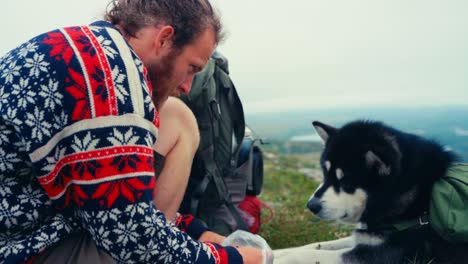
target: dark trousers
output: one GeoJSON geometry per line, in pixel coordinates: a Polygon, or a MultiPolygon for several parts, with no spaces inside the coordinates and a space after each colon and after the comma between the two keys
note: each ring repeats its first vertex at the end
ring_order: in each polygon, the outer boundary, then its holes
{"type": "Polygon", "coordinates": [[[116,263],[109,254],[98,248],[89,234],[85,233],[78,233],[80,234],[75,234],[63,241],[62,241],[57,245],[47,250],[32,263],[36,264],[107,264],[114,264],[116,263]]]}

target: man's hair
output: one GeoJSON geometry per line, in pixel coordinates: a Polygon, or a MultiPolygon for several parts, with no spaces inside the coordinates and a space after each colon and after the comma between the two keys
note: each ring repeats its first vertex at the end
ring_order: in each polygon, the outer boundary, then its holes
{"type": "Polygon", "coordinates": [[[113,0],[109,3],[108,10],[105,15],[105,19],[115,25],[119,25],[125,32],[129,36],[134,37],[138,30],[147,26],[156,26],[163,23],[172,26],[174,30],[173,45],[178,48],[181,48],[195,40],[203,31],[211,27],[215,35],[215,40],[217,44],[224,38],[222,28],[219,16],[213,9],[208,0],[113,0]]]}

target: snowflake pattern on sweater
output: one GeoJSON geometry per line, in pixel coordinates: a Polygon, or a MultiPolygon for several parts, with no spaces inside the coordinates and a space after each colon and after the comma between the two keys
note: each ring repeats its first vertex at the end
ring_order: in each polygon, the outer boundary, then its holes
{"type": "Polygon", "coordinates": [[[106,251],[120,263],[242,263],[242,259],[236,250],[229,247],[223,248],[215,244],[198,242],[166,220],[163,214],[152,203],[155,184],[152,147],[157,137],[159,118],[151,99],[152,88],[146,77],[146,69],[119,32],[109,23],[101,21],[88,26],[72,27],[55,30],[38,36],[10,52],[0,59],[0,263],[24,262],[56,244],[75,231],[89,232],[98,246],[106,251]]]}

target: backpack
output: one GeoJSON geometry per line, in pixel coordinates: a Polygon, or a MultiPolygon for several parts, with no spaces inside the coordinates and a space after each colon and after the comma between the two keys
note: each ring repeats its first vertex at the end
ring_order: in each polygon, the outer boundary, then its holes
{"type": "Polygon", "coordinates": [[[179,212],[184,213],[189,213],[204,221],[212,230],[222,235],[228,235],[237,229],[248,230],[248,227],[242,217],[242,211],[237,207],[244,199],[247,192],[256,194],[260,194],[263,177],[263,162],[261,150],[257,145],[258,140],[254,138],[251,134],[245,133],[246,129],[242,104],[233,83],[230,78],[226,59],[219,54],[215,52],[202,72],[198,73],[195,77],[189,94],[181,96],[182,101],[193,111],[198,123],[200,134],[200,144],[194,158],[187,188],[179,212]]]}
{"type": "Polygon", "coordinates": [[[468,164],[464,163],[456,163],[448,169],[446,175],[436,181],[433,186],[431,194],[431,198],[429,210],[429,222],[434,230],[443,238],[448,241],[455,242],[468,242],[468,164]]]}
{"type": "Polygon", "coordinates": [[[423,213],[419,218],[393,223],[392,227],[400,231],[413,228],[417,228],[421,226],[428,225],[441,237],[445,240],[453,243],[462,242],[468,242],[468,163],[454,163],[448,169],[445,175],[435,181],[432,187],[428,212],[423,213]]]}

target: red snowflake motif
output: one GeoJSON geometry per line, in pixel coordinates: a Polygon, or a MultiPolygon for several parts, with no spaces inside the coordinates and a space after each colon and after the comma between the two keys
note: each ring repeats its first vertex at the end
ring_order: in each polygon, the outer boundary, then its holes
{"type": "Polygon", "coordinates": [[[69,206],[70,202],[73,201],[79,207],[83,207],[85,203],[85,201],[89,199],[88,195],[84,192],[82,190],[79,186],[72,185],[66,190],[63,207],[65,208],[69,206]]]}
{"type": "Polygon", "coordinates": [[[189,214],[184,214],[186,215],[179,215],[176,221],[175,220],[175,224],[181,231],[186,232],[187,229],[191,222],[192,222],[194,218],[195,217],[189,214]]]}
{"type": "Polygon", "coordinates": [[[104,207],[111,208],[116,200],[120,197],[123,197],[131,203],[135,203],[137,199],[141,198],[143,194],[143,191],[150,189],[152,185],[150,181],[149,187],[136,178],[131,179],[126,179],[103,183],[98,187],[92,197],[92,199],[100,200],[100,205],[104,207]]]}
{"type": "Polygon", "coordinates": [[[76,101],[74,109],[73,108],[72,119],[73,121],[91,118],[91,112],[89,103],[89,99],[87,93],[87,87],[85,83],[84,76],[77,72],[71,68],[68,69],[71,78],[67,78],[67,86],[66,90],[76,101]]]}
{"type": "Polygon", "coordinates": [[[61,32],[57,30],[58,31],[53,31],[47,34],[48,35],[44,38],[43,43],[44,43],[51,46],[52,48],[49,54],[50,56],[55,58],[57,60],[62,60],[67,64],[69,64],[74,54],[73,50],[65,37],[61,32]]]}

